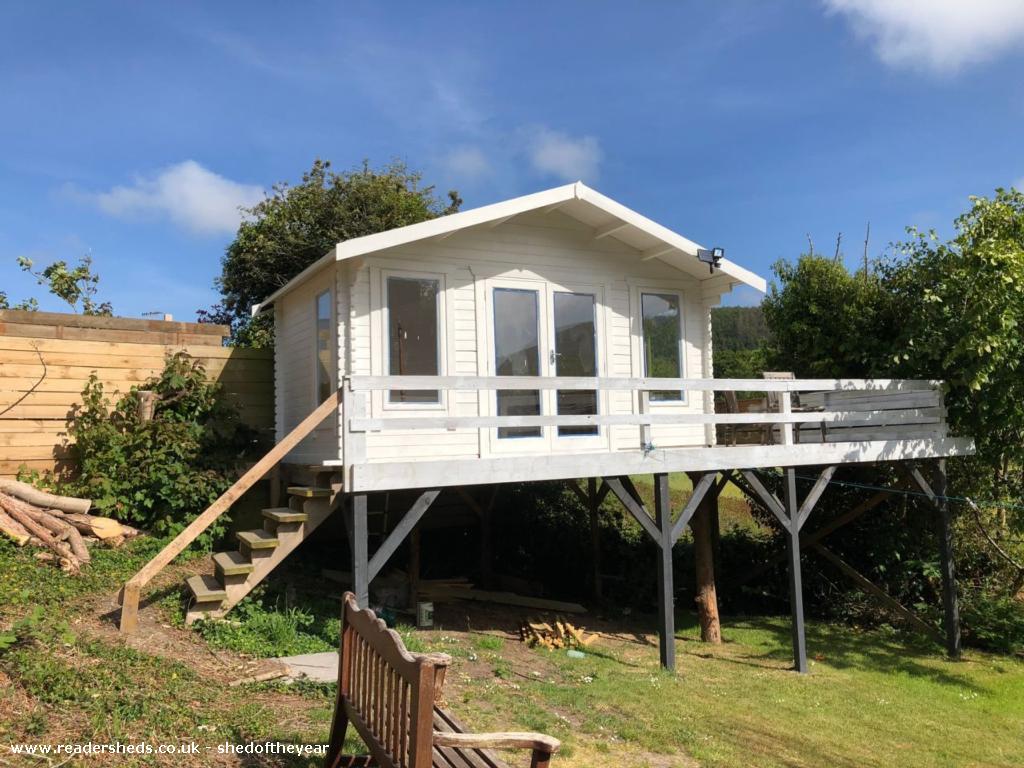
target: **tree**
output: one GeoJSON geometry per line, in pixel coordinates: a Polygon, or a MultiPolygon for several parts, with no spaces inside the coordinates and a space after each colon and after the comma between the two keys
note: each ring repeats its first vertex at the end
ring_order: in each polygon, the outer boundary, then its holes
{"type": "Polygon", "coordinates": [[[768,362],[775,370],[793,370],[797,376],[830,378],[871,376],[876,374],[879,360],[885,358],[882,349],[888,350],[892,335],[887,329],[893,314],[888,295],[877,275],[851,274],[841,262],[817,255],[804,254],[794,263],[779,260],[773,267],[776,279],[762,305],[770,334],[768,362]]]}
{"type": "Polygon", "coordinates": [[[720,307],[712,310],[713,345],[714,352],[713,359],[714,374],[715,378],[759,378],[767,368],[766,351],[768,332],[762,308],[758,307],[720,307]]]}
{"type": "MultiPolygon", "coordinates": [[[[50,292],[70,305],[73,311],[80,312],[85,315],[108,316],[112,315],[112,305],[108,302],[98,303],[96,297],[100,276],[92,271],[92,258],[87,255],[82,257],[76,267],[69,268],[67,262],[62,260],[55,261],[40,272],[33,271],[34,261],[27,257],[19,257],[17,261],[22,270],[36,277],[39,285],[46,286],[50,292]]],[[[38,304],[35,299],[28,299],[14,308],[18,309],[37,310],[38,304]]],[[[6,296],[0,294],[0,309],[6,302],[6,296]]]]}
{"type": "MultiPolygon", "coordinates": [[[[1024,546],[1019,533],[1024,530],[1024,394],[1024,193],[997,189],[993,198],[971,198],[971,208],[955,220],[955,236],[948,242],[910,228],[908,241],[897,244],[891,257],[877,265],[873,273],[852,275],[839,263],[803,255],[796,264],[781,262],[774,270],[779,281],[764,302],[774,364],[805,376],[840,377],[897,377],[944,380],[951,433],[974,437],[978,454],[951,464],[952,496],[971,496],[979,505],[957,503],[957,558],[962,582],[973,586],[962,594],[965,629],[969,640],[1004,650],[1024,647],[1024,546]]],[[[850,562],[868,564],[905,603],[922,602],[912,585],[934,580],[934,548],[921,543],[932,541],[932,512],[908,496],[898,517],[885,516],[888,528],[851,526],[844,536],[841,555],[850,562]]],[[[868,484],[888,483],[865,477],[868,484]]]]}
{"type": "Polygon", "coordinates": [[[230,324],[235,344],[247,346],[269,346],[273,339],[270,318],[251,319],[251,307],[268,296],[344,240],[416,223],[457,211],[462,201],[454,191],[449,192],[447,206],[436,198],[433,186],[422,186],[422,175],[397,161],[374,170],[367,162],[355,170],[338,173],[332,171],[330,162],[317,159],[295,187],[282,183],[274,186],[271,196],[249,209],[222,261],[222,272],[216,283],[223,297],[212,309],[200,312],[200,320],[230,324]]]}
{"type": "Polygon", "coordinates": [[[899,259],[884,266],[883,279],[899,310],[900,323],[895,326],[890,360],[893,371],[900,376],[941,379],[950,387],[946,399],[951,424],[958,433],[975,436],[978,452],[972,465],[986,468],[984,477],[974,477],[968,490],[998,498],[1024,498],[1024,248],[1024,193],[998,189],[993,199],[973,197],[971,209],[955,220],[956,234],[949,243],[940,243],[934,234],[909,229],[910,239],[899,246],[899,259]]]}

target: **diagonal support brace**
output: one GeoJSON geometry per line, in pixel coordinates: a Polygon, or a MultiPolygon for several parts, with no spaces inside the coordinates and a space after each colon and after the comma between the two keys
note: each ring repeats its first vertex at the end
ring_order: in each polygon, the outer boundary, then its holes
{"type": "MultiPolygon", "coordinates": [[[[654,542],[661,547],[662,535],[647,509],[627,489],[626,484],[629,478],[613,477],[605,478],[605,482],[626,509],[644,529],[654,542]]],[[[635,492],[630,481],[629,488],[635,492]]]]}
{"type": "Polygon", "coordinates": [[[777,518],[784,529],[789,530],[790,526],[790,520],[786,513],[785,508],[781,501],[765,487],[758,476],[751,469],[744,469],[739,471],[749,485],[768,508],[777,518]]]}
{"type": "Polygon", "coordinates": [[[703,475],[694,487],[692,495],[672,525],[670,536],[670,544],[674,544],[681,536],[686,526],[690,521],[708,492],[715,483],[717,476],[716,472],[710,472],[703,475]]]}
{"type": "Polygon", "coordinates": [[[412,530],[432,504],[440,493],[440,489],[432,489],[422,493],[402,519],[377,550],[369,561],[368,570],[368,583],[376,577],[387,561],[394,553],[405,538],[412,530]]]}
{"type": "Polygon", "coordinates": [[[802,529],[811,512],[826,489],[838,467],[834,465],[826,468],[822,473],[808,494],[800,508],[797,520],[797,526],[798,530],[802,529]]]}

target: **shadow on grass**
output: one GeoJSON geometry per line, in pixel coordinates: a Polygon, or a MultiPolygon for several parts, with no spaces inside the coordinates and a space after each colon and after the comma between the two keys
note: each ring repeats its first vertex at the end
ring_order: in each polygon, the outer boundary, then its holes
{"type": "MultiPolygon", "coordinates": [[[[946,661],[937,645],[914,636],[901,636],[880,631],[863,631],[839,625],[812,623],[806,629],[808,656],[820,663],[836,669],[855,669],[889,674],[900,673],[931,680],[941,684],[981,692],[985,689],[951,669],[954,663],[946,661]]],[[[777,668],[778,664],[766,664],[767,661],[785,662],[792,659],[792,642],[790,626],[787,619],[766,617],[725,620],[723,630],[727,636],[731,630],[750,630],[767,634],[773,647],[760,653],[750,653],[718,657],[724,661],[751,666],[777,668]]]]}

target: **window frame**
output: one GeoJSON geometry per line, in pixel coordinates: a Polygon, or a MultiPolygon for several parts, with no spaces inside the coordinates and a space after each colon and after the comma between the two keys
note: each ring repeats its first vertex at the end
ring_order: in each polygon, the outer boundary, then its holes
{"type": "Polygon", "coordinates": [[[337,322],[336,318],[337,312],[333,288],[329,286],[323,290],[315,293],[313,299],[313,342],[313,365],[314,369],[312,378],[313,388],[312,397],[314,409],[318,407],[326,400],[320,400],[320,373],[319,346],[320,300],[326,295],[328,299],[329,316],[327,320],[330,331],[329,347],[330,363],[327,368],[328,382],[332,392],[337,389],[337,322]]]}
{"type": "MultiPolygon", "coordinates": [[[[647,284],[635,286],[637,335],[639,343],[638,353],[640,374],[644,378],[648,377],[644,326],[643,299],[645,295],[659,296],[672,296],[677,299],[679,308],[678,326],[679,334],[677,348],[680,378],[688,378],[688,367],[686,353],[686,324],[685,320],[686,304],[686,294],[680,289],[647,284]]],[[[651,399],[652,406],[668,405],[672,406],[689,405],[689,392],[681,389],[675,398],[651,399]]]]}
{"type": "MultiPolygon", "coordinates": [[[[388,287],[390,279],[417,280],[428,280],[437,283],[436,306],[437,328],[437,348],[438,376],[446,376],[448,369],[448,337],[446,303],[446,274],[441,272],[395,269],[379,269],[379,297],[380,317],[379,336],[381,343],[380,363],[382,376],[391,376],[390,311],[388,299],[388,287]]],[[[448,411],[448,391],[442,388],[438,390],[438,399],[434,401],[408,402],[392,402],[389,392],[374,393],[379,395],[379,407],[383,410],[407,411],[411,410],[434,411],[448,411]]]]}

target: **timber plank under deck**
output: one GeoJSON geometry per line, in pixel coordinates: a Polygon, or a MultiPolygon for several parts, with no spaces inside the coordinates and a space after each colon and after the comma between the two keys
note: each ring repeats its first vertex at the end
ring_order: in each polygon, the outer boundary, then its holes
{"type": "Polygon", "coordinates": [[[967,455],[974,453],[974,441],[969,438],[943,438],[759,446],[703,447],[565,454],[550,454],[401,462],[368,462],[346,467],[346,492],[360,492],[571,479],[584,477],[685,472],[700,472],[769,467],[784,467],[921,460],[967,455]]]}

